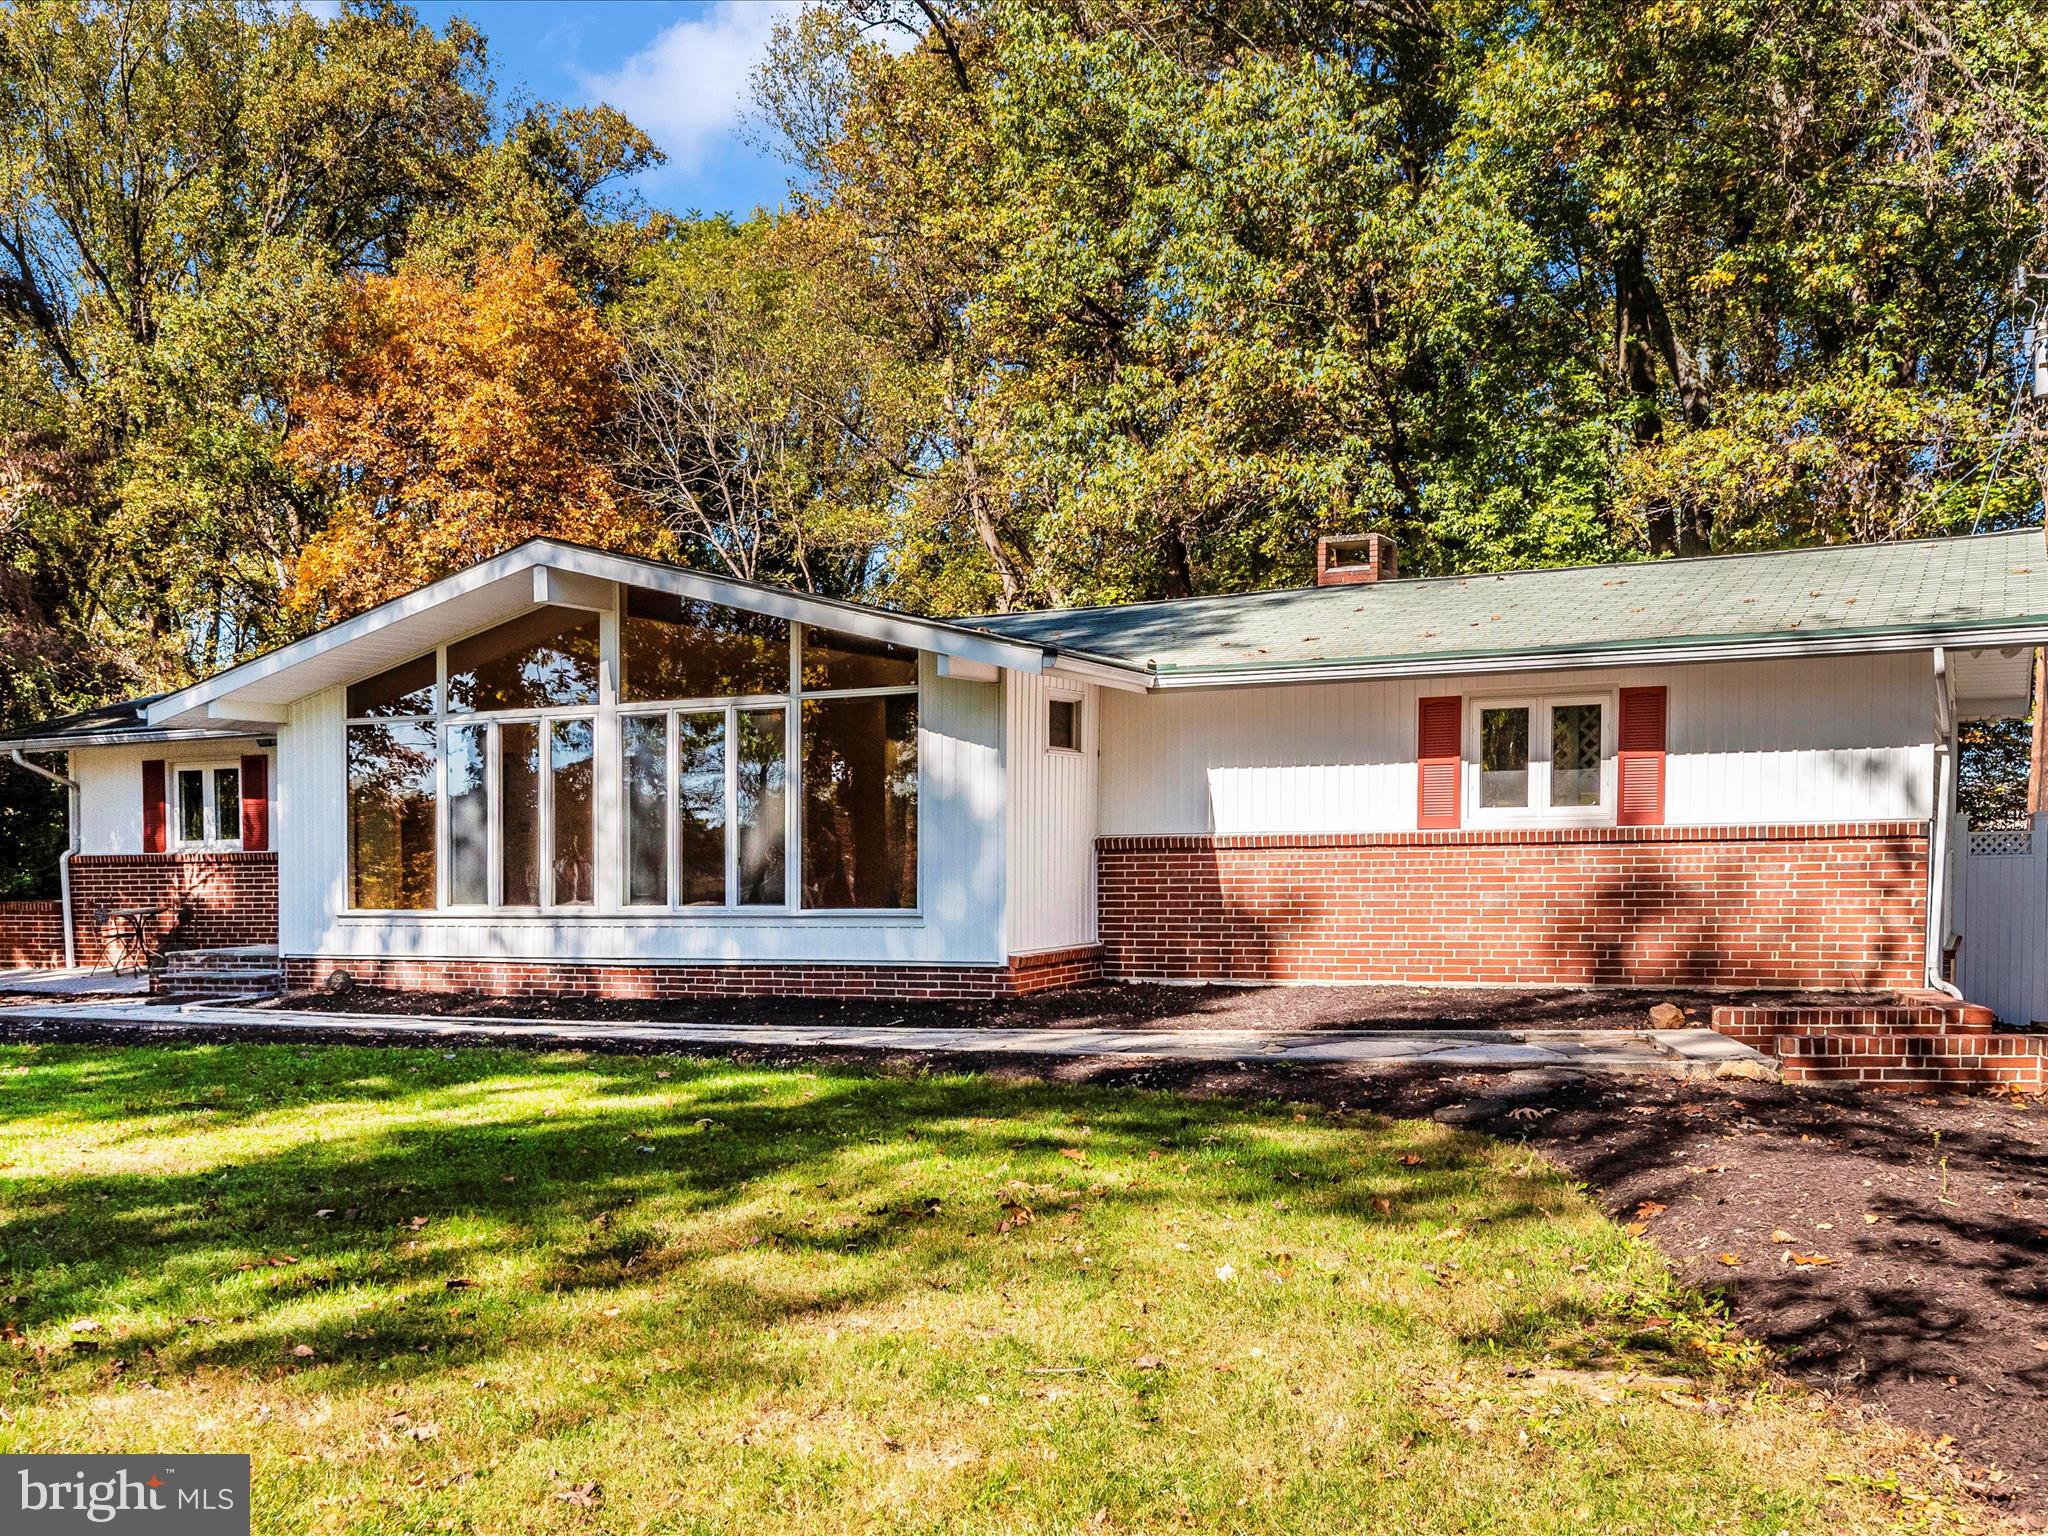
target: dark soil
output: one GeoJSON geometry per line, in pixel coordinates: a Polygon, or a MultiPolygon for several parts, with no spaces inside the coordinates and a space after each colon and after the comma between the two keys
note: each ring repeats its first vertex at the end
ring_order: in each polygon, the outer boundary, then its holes
{"type": "Polygon", "coordinates": [[[279,999],[278,1006],[372,1014],[523,1017],[559,1021],[681,1021],[724,1024],[815,1024],[852,1028],[898,1025],[1005,1028],[1232,1029],[1291,1032],[1346,1029],[1638,1029],[1646,1027],[1649,1007],[1670,1001],[1704,1024],[1714,1003],[1791,1001],[1851,1004],[1894,1000],[1882,993],[1701,992],[1571,988],[1532,989],[1375,986],[1307,987],[1178,987],[1154,985],[1108,985],[1042,993],[1022,998],[936,1003],[755,998],[670,1001],[592,998],[506,999],[475,993],[435,993],[359,988],[343,993],[311,992],[279,999]]]}
{"type": "MultiPolygon", "coordinates": [[[[1793,1377],[1869,1404],[1930,1437],[1951,1436],[1979,1488],[2024,1523],[2048,1527],[2048,1109],[2041,1101],[1989,1096],[1903,1096],[1743,1082],[1583,1078],[1538,1101],[1524,1118],[1498,1117],[1483,1129],[1534,1146],[1585,1181],[1606,1210],[1661,1246],[1686,1280],[1721,1294],[1748,1333],[1775,1346],[1793,1377]]],[[[1412,1117],[1485,1095],[1492,1073],[1148,1061],[1126,1056],[1021,1062],[1014,1057],[762,1049],[699,1051],[621,1042],[619,1050],[896,1072],[983,1070],[999,1077],[1091,1082],[1214,1096],[1285,1100],[1412,1117]]],[[[133,1042],[135,1036],[86,1024],[5,1023],[0,1040],[133,1042]]],[[[1436,1003],[1460,1005],[1407,1022],[1445,1026],[1474,1016],[1472,995],[1428,994],[1436,1003]]],[[[1257,994],[1216,994],[1229,1016],[1201,1022],[1246,1024],[1261,1005],[1257,994]]],[[[1301,1028],[1300,1014],[1340,1013],[1329,994],[1301,992],[1283,1027],[1301,1028]]],[[[335,1042],[418,1044],[364,1019],[335,1042]]],[[[875,1022],[938,1022],[929,1009],[875,1009],[875,1022]]],[[[193,1040],[276,1037],[207,1026],[190,1032],[193,1040]]]]}

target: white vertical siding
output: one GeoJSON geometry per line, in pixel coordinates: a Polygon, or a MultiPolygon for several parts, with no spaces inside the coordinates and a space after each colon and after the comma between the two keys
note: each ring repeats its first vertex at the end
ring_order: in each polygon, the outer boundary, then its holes
{"type": "Polygon", "coordinates": [[[1659,684],[1670,688],[1666,813],[1671,824],[1700,825],[1926,818],[1932,806],[1934,721],[1931,659],[1918,653],[1521,674],[1103,694],[1101,831],[1107,835],[1388,831],[1414,828],[1416,700],[1433,695],[1504,695],[1659,684]]]}
{"type": "MultiPolygon", "coordinates": [[[[346,912],[344,692],[337,688],[296,703],[281,738],[279,815],[284,827],[280,865],[282,945],[286,954],[442,958],[543,958],[622,962],[761,961],[994,965],[1004,960],[1004,780],[1000,685],[940,678],[929,655],[922,660],[920,724],[919,907],[904,915],[651,914],[608,909],[542,916],[411,913],[352,916],[346,912]]],[[[597,847],[617,848],[613,826],[600,826],[597,847]]],[[[617,889],[614,881],[599,887],[610,898],[617,889]]]]}
{"type": "Polygon", "coordinates": [[[1098,824],[1098,746],[1101,736],[1100,689],[1010,671],[1005,674],[1009,869],[1008,949],[1015,955],[1093,943],[1097,937],[1094,847],[1098,824]],[[1070,698],[1080,705],[1080,751],[1053,751],[1048,744],[1048,703],[1053,698],[1070,698]]]}
{"type": "MultiPolygon", "coordinates": [[[[260,750],[253,740],[228,739],[219,741],[72,749],[69,771],[79,782],[80,851],[85,854],[140,854],[143,850],[142,805],[142,762],[158,758],[171,765],[232,764],[260,750]]],[[[278,777],[273,771],[270,790],[275,810],[278,777]]]]}

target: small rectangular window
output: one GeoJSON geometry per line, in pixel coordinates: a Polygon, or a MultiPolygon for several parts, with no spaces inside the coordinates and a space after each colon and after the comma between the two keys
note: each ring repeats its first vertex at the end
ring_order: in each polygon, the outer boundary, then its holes
{"type": "Polygon", "coordinates": [[[1480,806],[1487,809],[1526,808],[1529,803],[1529,707],[1523,706],[1484,708],[1480,713],[1480,806]]]}
{"type": "Polygon", "coordinates": [[[1048,745],[1051,749],[1078,751],[1080,743],[1079,720],[1080,705],[1077,700],[1056,698],[1048,701],[1048,745]]]}
{"type": "Polygon", "coordinates": [[[221,844],[239,842],[241,833],[241,800],[240,771],[238,767],[221,767],[212,770],[214,813],[213,823],[209,831],[209,840],[221,844]]]}
{"type": "Polygon", "coordinates": [[[1599,806],[1601,800],[1602,706],[1597,703],[1554,704],[1551,713],[1552,757],[1549,801],[1554,808],[1599,806]]]}
{"type": "Polygon", "coordinates": [[[179,838],[181,842],[194,844],[206,842],[205,821],[204,775],[202,769],[179,770],[176,776],[179,838]]]}

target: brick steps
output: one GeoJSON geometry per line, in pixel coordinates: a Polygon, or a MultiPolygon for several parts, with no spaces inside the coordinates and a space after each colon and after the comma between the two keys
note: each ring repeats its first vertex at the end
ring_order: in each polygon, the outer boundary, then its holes
{"type": "Polygon", "coordinates": [[[163,964],[151,973],[152,993],[225,1000],[247,1000],[278,995],[284,988],[285,973],[275,946],[258,945],[216,949],[175,951],[165,955],[163,964]]]}
{"type": "Polygon", "coordinates": [[[1939,995],[1922,994],[1891,1005],[1844,1007],[1825,1005],[1718,1006],[1712,1012],[1713,1029],[1778,1059],[1787,1083],[1851,1082],[1879,1088],[2009,1088],[2048,1091],[2048,1034],[2000,1031],[1991,1011],[1939,995]]]}

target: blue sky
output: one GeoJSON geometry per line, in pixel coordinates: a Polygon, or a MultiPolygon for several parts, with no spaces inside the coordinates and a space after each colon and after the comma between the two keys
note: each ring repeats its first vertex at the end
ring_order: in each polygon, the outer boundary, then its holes
{"type": "Polygon", "coordinates": [[[642,178],[640,190],[652,204],[674,210],[751,212],[756,205],[777,206],[786,196],[786,171],[779,161],[744,142],[741,115],[749,109],[749,80],[777,17],[797,8],[790,0],[413,0],[421,18],[439,30],[454,15],[464,16],[485,34],[501,107],[521,95],[565,105],[606,102],[632,117],[670,157],[668,165],[642,178]]]}

